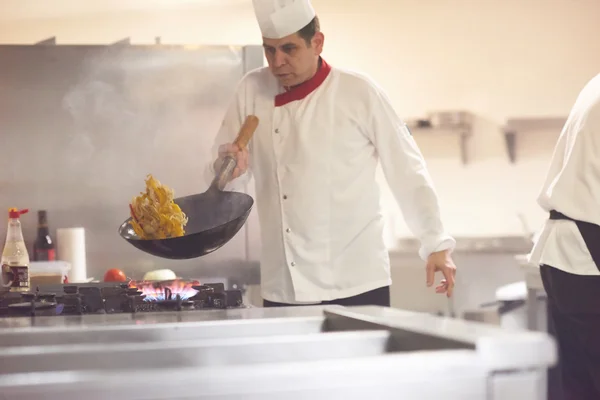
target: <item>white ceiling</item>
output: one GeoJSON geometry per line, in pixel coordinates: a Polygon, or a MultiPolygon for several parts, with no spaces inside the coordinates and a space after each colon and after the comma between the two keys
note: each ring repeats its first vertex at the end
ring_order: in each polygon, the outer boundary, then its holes
{"type": "Polygon", "coordinates": [[[252,0],[46,0],[42,1],[36,0],[0,0],[0,21],[14,21],[45,18],[57,18],[72,17],[102,13],[117,13],[127,11],[163,11],[171,9],[182,9],[204,7],[223,7],[248,4],[252,0]]]}

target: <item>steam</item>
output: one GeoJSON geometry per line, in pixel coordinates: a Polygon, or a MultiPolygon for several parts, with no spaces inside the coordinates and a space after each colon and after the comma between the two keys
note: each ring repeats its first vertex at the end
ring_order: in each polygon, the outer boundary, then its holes
{"type": "Polygon", "coordinates": [[[69,164],[71,170],[79,171],[80,176],[92,185],[119,184],[122,174],[133,179],[138,173],[135,141],[143,131],[145,119],[136,109],[136,105],[129,100],[120,81],[119,71],[112,71],[104,66],[108,54],[104,53],[100,57],[88,58],[84,63],[83,73],[63,98],[62,105],[72,119],[74,129],[69,141],[69,164]]]}
{"type": "Polygon", "coordinates": [[[92,80],[90,81],[77,84],[71,91],[67,93],[63,100],[63,107],[68,110],[77,126],[88,131],[92,130],[99,124],[108,124],[112,123],[118,125],[126,124],[134,121],[135,114],[128,108],[128,104],[119,94],[114,86],[107,82],[99,80],[92,80]]]}
{"type": "Polygon", "coordinates": [[[177,196],[184,194],[190,185],[189,169],[197,171],[197,181],[189,192],[195,193],[201,189],[203,168],[209,163],[210,152],[223,115],[236,84],[243,75],[241,53],[236,49],[218,48],[178,49],[120,46],[97,47],[87,52],[90,56],[84,60],[82,71],[75,83],[62,99],[62,107],[72,119],[74,129],[69,140],[69,167],[93,187],[119,187],[133,195],[132,187],[142,188],[144,176],[151,173],[175,189],[177,196]]]}

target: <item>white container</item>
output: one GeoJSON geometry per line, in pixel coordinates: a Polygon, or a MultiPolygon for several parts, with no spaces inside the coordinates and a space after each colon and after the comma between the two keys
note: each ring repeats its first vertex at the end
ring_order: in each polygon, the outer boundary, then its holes
{"type": "Polygon", "coordinates": [[[71,268],[71,266],[68,262],[60,261],[44,261],[40,262],[30,262],[29,269],[31,282],[31,287],[34,287],[38,285],[51,284],[61,284],[68,275],[71,268]]]}
{"type": "Polygon", "coordinates": [[[69,282],[73,283],[86,282],[87,278],[86,253],[85,236],[85,230],[80,226],[75,228],[60,228],[56,230],[57,254],[57,259],[63,261],[67,262],[71,265],[71,269],[69,273],[69,282]]]}

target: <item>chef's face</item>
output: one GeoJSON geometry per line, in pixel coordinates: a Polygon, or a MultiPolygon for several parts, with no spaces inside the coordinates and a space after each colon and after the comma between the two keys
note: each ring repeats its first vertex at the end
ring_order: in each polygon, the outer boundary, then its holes
{"type": "Polygon", "coordinates": [[[297,33],[288,36],[281,39],[271,39],[263,38],[263,45],[270,70],[283,86],[288,87],[296,86],[310,79],[316,72],[318,68],[318,60],[323,48],[324,36],[321,32],[316,32],[313,38],[308,42],[297,33]]]}

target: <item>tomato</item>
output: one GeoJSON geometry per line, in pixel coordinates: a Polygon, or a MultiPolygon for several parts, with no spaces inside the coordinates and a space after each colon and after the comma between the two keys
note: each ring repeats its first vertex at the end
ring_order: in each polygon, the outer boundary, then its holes
{"type": "Polygon", "coordinates": [[[124,272],[118,269],[114,268],[110,269],[105,273],[104,278],[104,282],[126,282],[127,278],[124,272]]]}

